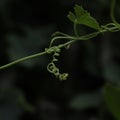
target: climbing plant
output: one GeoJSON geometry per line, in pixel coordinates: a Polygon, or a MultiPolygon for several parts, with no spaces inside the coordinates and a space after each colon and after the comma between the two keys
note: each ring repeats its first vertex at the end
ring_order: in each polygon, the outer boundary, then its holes
{"type": "MultiPolygon", "coordinates": [[[[42,52],[25,57],[19,59],[15,61],[9,63],[0,67],[0,70],[5,69],[12,66],[17,64],[26,60],[32,59],[46,54],[52,54],[52,59],[48,65],[47,66],[47,70],[60,80],[66,80],[68,77],[68,73],[61,73],[61,72],[55,63],[59,61],[59,59],[58,58],[62,49],[62,48],[69,49],[69,48],[74,42],[82,40],[89,40],[99,35],[104,35],[104,33],[109,32],[115,32],[120,31],[120,25],[116,20],[114,16],[114,12],[116,0],[111,0],[110,13],[111,18],[111,22],[104,25],[100,25],[100,24],[95,18],[91,16],[89,12],[85,10],[84,9],[83,7],[79,5],[75,5],[74,7],[74,11],[69,13],[67,16],[69,20],[73,23],[73,27],[74,35],[71,35],[60,32],[55,32],[52,36],[52,38],[50,42],[50,45],[42,52]],[[87,27],[91,29],[93,29],[94,32],[84,35],[80,35],[77,28],[80,25],[82,25],[87,27]],[[67,41],[65,42],[57,45],[55,41],[59,40],[62,40],[64,39],[67,41]]],[[[120,120],[120,102],[119,104],[120,98],[120,89],[115,86],[111,85],[107,83],[104,87],[104,96],[106,104],[117,120],[120,120]]]]}
{"type": "Polygon", "coordinates": [[[53,54],[53,60],[48,64],[47,69],[49,72],[53,74],[61,80],[66,80],[68,76],[68,73],[60,73],[59,69],[55,64],[56,60],[57,61],[59,60],[55,57],[58,57],[60,54],[61,49],[64,47],[68,49],[71,44],[77,41],[82,40],[88,40],[93,38],[97,36],[106,32],[116,32],[120,30],[120,24],[115,20],[114,15],[114,9],[116,0],[112,0],[111,3],[110,15],[111,15],[112,22],[108,23],[104,25],[100,25],[98,21],[94,18],[92,17],[88,11],[84,10],[82,6],[76,5],[75,4],[74,11],[75,12],[68,12],[70,13],[66,16],[70,19],[69,20],[73,22],[73,25],[74,35],[71,35],[60,32],[56,32],[52,35],[52,39],[48,48],[45,48],[45,51],[35,54],[22,58],[21,58],[17,60],[7,64],[0,67],[0,70],[5,69],[9,67],[24,61],[30,59],[41,56],[47,54],[53,54]],[[84,36],[79,35],[77,28],[78,25],[83,25],[88,27],[92,29],[94,29],[95,32],[87,34],[88,35],[82,35],[84,36]],[[62,39],[66,39],[68,41],[62,44],[54,45],[54,42],[59,39],[62,40],[62,39]]]}

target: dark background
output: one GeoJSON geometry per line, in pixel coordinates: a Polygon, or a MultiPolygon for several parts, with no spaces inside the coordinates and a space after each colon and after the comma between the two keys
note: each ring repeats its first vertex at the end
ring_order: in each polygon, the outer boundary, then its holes
{"type": "MultiPolygon", "coordinates": [[[[114,120],[111,114],[104,103],[103,94],[103,85],[108,82],[119,85],[120,83],[120,49],[119,45],[120,43],[119,39],[120,37],[119,32],[115,33],[106,33],[88,41],[79,41],[75,43],[71,46],[69,50],[63,49],[59,58],[59,62],[57,64],[59,67],[61,72],[68,72],[69,76],[68,80],[62,82],[57,79],[47,71],[46,66],[52,60],[52,55],[47,55],[39,57],[35,59],[29,60],[11,67],[0,71],[0,120],[114,120]]],[[[22,57],[33,54],[38,52],[42,52],[49,44],[51,39],[51,35],[56,31],[61,31],[69,34],[73,34],[73,24],[68,20],[67,15],[69,11],[73,10],[74,5],[77,4],[82,5],[86,9],[102,24],[110,22],[109,10],[110,0],[93,0],[95,1],[87,0],[43,0],[0,0],[0,64],[1,66],[22,57]]],[[[115,10],[116,16],[120,16],[120,8],[118,3],[115,10]]],[[[82,33],[89,33],[88,29],[81,26],[79,29],[82,33]]],[[[119,21],[119,18],[116,19],[119,21]]]]}

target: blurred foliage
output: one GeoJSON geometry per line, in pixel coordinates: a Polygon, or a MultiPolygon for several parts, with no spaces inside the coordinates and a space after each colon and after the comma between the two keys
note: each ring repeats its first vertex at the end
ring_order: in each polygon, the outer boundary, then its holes
{"type": "MultiPolygon", "coordinates": [[[[57,79],[53,77],[47,72],[46,67],[47,63],[51,60],[50,56],[45,56],[28,61],[25,62],[0,72],[0,120],[27,120],[25,119],[34,120],[92,120],[114,120],[113,115],[119,120],[119,90],[111,86],[102,87],[107,83],[112,84],[119,88],[120,82],[120,43],[119,39],[120,35],[118,31],[118,33],[106,33],[102,36],[97,37],[88,41],[80,41],[73,44],[67,52],[62,51],[58,65],[62,71],[68,71],[70,75],[69,79],[67,81],[61,82],[57,79]],[[105,100],[104,102],[104,98],[103,93],[105,96],[105,100]],[[104,103],[107,102],[107,107],[104,103]],[[111,112],[113,113],[111,116],[111,112]]],[[[72,1],[58,0],[47,0],[43,1],[31,0],[0,0],[0,61],[0,65],[2,65],[19,58],[35,53],[43,51],[46,46],[48,46],[51,38],[51,34],[57,30],[67,33],[73,34],[73,30],[71,22],[66,17],[69,11],[72,10],[74,5],[78,4],[90,12],[92,16],[96,18],[98,22],[102,24],[110,22],[109,10],[110,0],[97,0],[93,2],[89,1],[90,0],[82,1],[76,0],[72,1]]],[[[117,0],[118,4],[117,4],[115,12],[117,20],[120,13],[120,2],[117,0]]],[[[91,31],[85,27],[80,26],[79,29],[80,33],[88,33],[91,31]]]]}
{"type": "MultiPolygon", "coordinates": [[[[24,36],[16,35],[12,34],[7,36],[7,39],[10,45],[10,48],[8,49],[8,53],[10,57],[10,60],[13,61],[23,57],[23,56],[27,56],[32,54],[40,52],[40,50],[44,49],[43,47],[47,45],[45,44],[49,42],[45,40],[49,39],[48,38],[50,39],[49,34],[50,34],[52,30],[49,30],[53,28],[50,25],[50,27],[48,26],[43,28],[37,29],[32,29],[28,27],[28,28],[24,26],[24,29],[23,30],[25,35],[24,36]]],[[[38,57],[38,59],[30,60],[26,62],[26,61],[20,64],[24,64],[25,67],[30,67],[41,64],[42,65],[47,61],[45,57],[44,58],[43,60],[41,57],[40,61],[38,57]]]]}
{"type": "Polygon", "coordinates": [[[83,110],[86,109],[100,106],[100,105],[102,101],[102,95],[101,97],[100,92],[96,91],[97,92],[85,93],[87,94],[84,93],[77,96],[73,98],[74,99],[70,101],[70,107],[74,109],[78,109],[81,110],[79,109],[83,110]]]}
{"type": "Polygon", "coordinates": [[[118,120],[120,120],[120,101],[119,103],[120,99],[120,89],[114,86],[108,84],[108,85],[105,86],[104,91],[105,100],[108,107],[113,114],[116,118],[118,120]]]}
{"type": "Polygon", "coordinates": [[[10,89],[1,89],[0,92],[0,119],[3,120],[15,120],[19,118],[22,113],[26,110],[29,111],[33,111],[33,108],[29,105],[28,104],[25,99],[23,93],[21,91],[14,88],[10,89]]]}

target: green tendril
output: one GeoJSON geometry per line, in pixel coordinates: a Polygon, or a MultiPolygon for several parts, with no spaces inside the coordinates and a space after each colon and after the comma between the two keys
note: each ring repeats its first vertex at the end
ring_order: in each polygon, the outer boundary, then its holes
{"type": "Polygon", "coordinates": [[[116,20],[114,16],[114,12],[116,1],[117,0],[111,0],[110,15],[112,20],[119,28],[120,26],[120,25],[116,20]]]}
{"type": "Polygon", "coordinates": [[[78,35],[77,26],[77,19],[75,19],[74,24],[74,32],[75,36],[80,36],[78,35]]]}
{"type": "Polygon", "coordinates": [[[55,77],[60,79],[58,80],[62,80],[60,81],[65,80],[66,80],[68,76],[68,73],[62,73],[62,75],[59,71],[59,69],[60,68],[56,67],[55,62],[59,60],[55,57],[58,57],[59,56],[61,51],[59,47],[54,47],[54,52],[52,61],[47,65],[47,70],[55,76],[57,76],[55,77]]]}
{"type": "Polygon", "coordinates": [[[115,26],[117,25],[114,23],[110,23],[108,24],[107,24],[103,26],[101,26],[102,29],[110,32],[116,32],[120,30],[120,28],[115,26]],[[114,28],[116,29],[111,29],[111,27],[114,28]]]}

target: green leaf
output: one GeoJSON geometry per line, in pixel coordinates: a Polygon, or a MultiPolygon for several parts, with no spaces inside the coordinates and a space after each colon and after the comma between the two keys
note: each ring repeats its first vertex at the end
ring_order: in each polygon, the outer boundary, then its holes
{"type": "Polygon", "coordinates": [[[97,30],[100,30],[100,28],[99,24],[96,20],[96,19],[90,16],[90,13],[89,13],[80,6],[79,5],[75,5],[74,10],[75,14],[71,12],[70,11],[67,17],[73,22],[75,22],[75,19],[77,24],[81,24],[89,27],[97,30]]]}
{"type": "Polygon", "coordinates": [[[120,89],[111,85],[107,84],[109,85],[106,85],[104,89],[104,93],[105,101],[109,109],[115,117],[117,120],[120,120],[120,89]]]}

